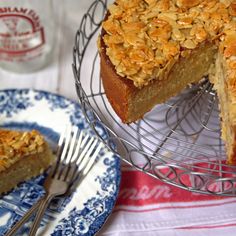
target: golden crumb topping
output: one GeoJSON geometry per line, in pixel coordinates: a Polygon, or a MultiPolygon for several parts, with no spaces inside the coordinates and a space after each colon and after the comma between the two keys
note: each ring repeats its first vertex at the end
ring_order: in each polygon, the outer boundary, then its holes
{"type": "Polygon", "coordinates": [[[34,130],[33,130],[29,132],[23,132],[8,130],[0,130],[0,171],[2,171],[8,168],[13,164],[25,156],[29,155],[43,152],[45,148],[45,142],[43,137],[38,131],[34,130]]]}
{"type": "Polygon", "coordinates": [[[109,7],[109,16],[103,23],[102,27],[107,32],[103,36],[103,40],[106,46],[106,53],[115,67],[118,74],[123,77],[133,80],[135,86],[140,87],[148,84],[150,80],[157,79],[160,74],[172,62],[177,61],[180,56],[185,57],[189,51],[195,48],[201,43],[208,41],[213,42],[217,45],[227,61],[227,64],[230,69],[228,73],[231,78],[235,78],[236,58],[236,0],[136,0],[116,0],[116,2],[109,7]]]}

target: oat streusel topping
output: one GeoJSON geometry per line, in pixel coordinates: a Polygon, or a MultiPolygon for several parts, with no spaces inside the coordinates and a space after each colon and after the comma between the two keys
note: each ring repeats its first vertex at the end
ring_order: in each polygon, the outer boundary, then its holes
{"type": "Polygon", "coordinates": [[[33,130],[29,132],[22,132],[7,130],[0,130],[0,172],[8,168],[13,164],[25,156],[43,152],[45,148],[45,143],[44,139],[41,134],[37,131],[33,130]]]}
{"type": "Polygon", "coordinates": [[[133,80],[135,86],[140,88],[154,79],[163,79],[158,75],[171,63],[177,61],[180,56],[185,57],[190,51],[206,41],[214,42],[219,48],[220,53],[224,56],[228,69],[229,86],[236,89],[236,0],[137,0],[116,0],[116,2],[109,7],[109,15],[106,21],[102,25],[106,33],[102,38],[107,48],[106,52],[117,72],[121,76],[133,80]]]}

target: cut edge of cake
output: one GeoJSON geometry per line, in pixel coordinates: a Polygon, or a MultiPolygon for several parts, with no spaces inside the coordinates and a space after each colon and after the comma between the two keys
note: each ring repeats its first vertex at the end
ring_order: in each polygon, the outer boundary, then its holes
{"type": "Polygon", "coordinates": [[[210,71],[209,76],[209,80],[214,86],[215,91],[216,91],[219,102],[220,117],[221,123],[221,137],[225,144],[227,152],[227,163],[231,165],[236,165],[236,112],[233,111],[235,102],[233,97],[235,96],[234,92],[228,84],[227,79],[227,70],[226,72],[227,65],[225,60],[222,54],[219,51],[216,56],[216,59],[213,65],[214,68],[210,71]]]}

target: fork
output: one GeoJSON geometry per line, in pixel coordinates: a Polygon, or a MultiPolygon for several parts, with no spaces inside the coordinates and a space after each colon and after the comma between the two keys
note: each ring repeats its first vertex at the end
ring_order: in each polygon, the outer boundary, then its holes
{"type": "Polygon", "coordinates": [[[29,234],[31,236],[36,234],[38,228],[45,211],[47,207],[50,203],[53,198],[57,196],[62,196],[66,194],[71,188],[76,181],[77,186],[90,171],[102,146],[101,141],[98,145],[98,139],[90,136],[89,134],[85,135],[83,131],[80,131],[78,140],[77,138],[78,128],[76,127],[69,128],[61,134],[58,144],[57,153],[57,160],[53,167],[51,168],[50,172],[46,178],[44,184],[45,192],[45,196],[41,199],[34,205],[31,208],[21,219],[19,222],[17,222],[9,232],[7,232],[6,236],[10,236],[14,235],[17,231],[30,217],[38,208],[39,210],[37,213],[29,234]]]}

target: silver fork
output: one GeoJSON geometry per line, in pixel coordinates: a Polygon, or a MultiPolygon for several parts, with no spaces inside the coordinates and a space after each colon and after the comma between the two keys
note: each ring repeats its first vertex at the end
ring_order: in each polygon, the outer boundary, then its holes
{"type": "Polygon", "coordinates": [[[74,182],[78,185],[91,169],[102,146],[101,141],[98,145],[98,139],[96,139],[87,134],[86,136],[82,131],[79,134],[79,138],[77,139],[78,130],[77,126],[72,128],[68,128],[66,132],[61,135],[58,143],[57,156],[57,161],[46,178],[44,184],[45,192],[45,196],[34,205],[31,208],[21,219],[19,222],[17,222],[9,232],[7,232],[6,236],[10,236],[15,234],[20,227],[25,223],[36,210],[39,209],[37,213],[29,234],[31,236],[36,234],[38,228],[45,211],[47,207],[53,198],[57,196],[63,196],[72,186],[74,182]]]}

